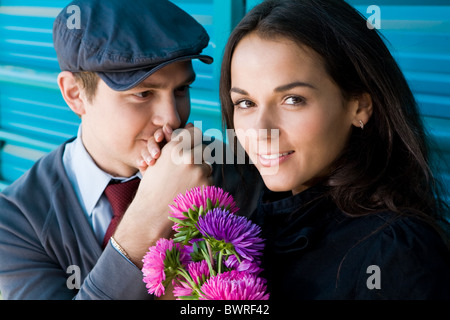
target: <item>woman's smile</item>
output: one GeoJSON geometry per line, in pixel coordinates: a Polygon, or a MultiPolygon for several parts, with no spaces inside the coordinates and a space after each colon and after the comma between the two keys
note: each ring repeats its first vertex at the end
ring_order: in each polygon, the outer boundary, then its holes
{"type": "Polygon", "coordinates": [[[261,165],[265,167],[269,167],[279,165],[286,161],[290,159],[294,152],[295,151],[289,151],[287,152],[278,153],[266,154],[258,154],[258,158],[261,165]]]}

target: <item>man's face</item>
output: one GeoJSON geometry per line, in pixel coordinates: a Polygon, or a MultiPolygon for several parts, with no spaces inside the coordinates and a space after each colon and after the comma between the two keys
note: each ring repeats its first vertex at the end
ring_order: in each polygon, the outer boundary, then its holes
{"type": "Polygon", "coordinates": [[[142,149],[147,147],[147,140],[152,137],[156,130],[167,124],[174,129],[185,126],[190,113],[190,99],[189,86],[194,81],[195,77],[191,61],[173,63],[157,71],[133,89],[121,92],[112,90],[100,79],[95,97],[91,101],[86,103],[85,112],[82,116],[82,140],[88,152],[100,168],[114,176],[130,176],[137,172],[137,165],[140,158],[142,149]]]}

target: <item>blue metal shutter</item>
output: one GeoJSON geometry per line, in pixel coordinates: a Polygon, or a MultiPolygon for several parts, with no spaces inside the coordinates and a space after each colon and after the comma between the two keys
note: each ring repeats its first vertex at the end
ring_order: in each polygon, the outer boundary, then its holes
{"type": "Polygon", "coordinates": [[[418,102],[421,114],[432,141],[432,145],[434,162],[444,184],[447,200],[450,204],[450,66],[450,4],[448,0],[432,0],[428,1],[412,0],[395,0],[391,1],[383,0],[376,1],[362,0],[349,0],[352,5],[368,18],[372,15],[373,11],[367,9],[370,5],[375,4],[379,5],[381,21],[380,31],[386,38],[391,52],[399,64],[418,102]]]}
{"type": "MultiPolygon", "coordinates": [[[[65,0],[0,0],[0,190],[15,180],[33,165],[35,161],[75,134],[80,121],[64,102],[56,82],[59,69],[52,41],[52,27],[54,19],[63,7],[71,1],[65,0]]],[[[206,65],[198,61],[194,61],[194,67],[197,73],[197,79],[191,91],[192,103],[191,121],[201,120],[203,131],[213,128],[221,129],[220,108],[218,98],[219,67],[223,47],[230,31],[235,23],[241,18],[244,7],[243,1],[235,0],[178,0],[174,2],[197,19],[206,28],[212,40],[204,52],[216,58],[214,65],[206,65]]]]}

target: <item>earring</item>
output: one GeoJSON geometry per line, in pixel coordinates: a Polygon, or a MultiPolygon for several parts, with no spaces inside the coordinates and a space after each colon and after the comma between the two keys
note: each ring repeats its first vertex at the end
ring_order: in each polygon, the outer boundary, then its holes
{"type": "Polygon", "coordinates": [[[362,131],[364,128],[364,124],[362,120],[359,120],[359,124],[362,131]]]}

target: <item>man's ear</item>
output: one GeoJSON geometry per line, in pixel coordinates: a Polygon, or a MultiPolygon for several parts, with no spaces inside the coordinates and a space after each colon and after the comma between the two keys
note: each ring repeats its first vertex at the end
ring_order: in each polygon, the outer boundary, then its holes
{"type": "Polygon", "coordinates": [[[373,111],[373,107],[371,95],[368,93],[363,93],[358,96],[354,98],[357,104],[357,107],[355,111],[354,118],[352,124],[357,127],[360,127],[362,130],[364,127],[369,121],[372,115],[373,111]]]}
{"type": "Polygon", "coordinates": [[[65,101],[70,108],[75,113],[80,117],[85,114],[86,110],[86,100],[80,83],[76,81],[76,79],[72,72],[67,71],[63,71],[58,75],[57,82],[63,97],[65,101]]]}

